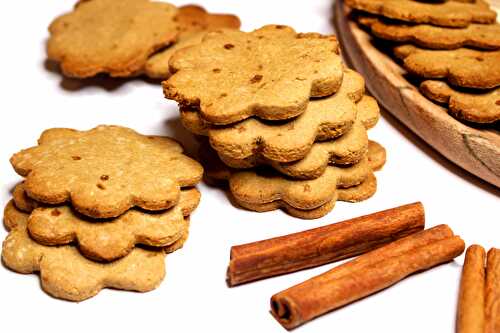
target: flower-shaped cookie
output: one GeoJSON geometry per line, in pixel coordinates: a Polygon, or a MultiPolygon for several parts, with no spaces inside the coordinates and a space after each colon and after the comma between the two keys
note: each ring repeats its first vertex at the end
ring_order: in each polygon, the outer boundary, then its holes
{"type": "Polygon", "coordinates": [[[461,91],[455,90],[444,82],[428,80],[421,83],[420,90],[426,97],[436,102],[446,104],[448,108],[449,113],[458,118],[466,121],[478,123],[493,123],[500,120],[500,88],[489,90],[482,93],[461,91]]]}
{"type": "Polygon", "coordinates": [[[292,118],[304,112],[311,97],[327,96],[336,92],[342,81],[343,72],[337,39],[333,36],[325,36],[313,33],[305,34],[298,34],[291,28],[284,26],[270,25],[248,33],[234,30],[217,31],[207,34],[201,43],[178,51],[170,60],[170,69],[173,74],[163,85],[165,96],[182,104],[191,106],[199,109],[204,119],[215,124],[227,124],[242,120],[254,115],[264,119],[277,120],[292,118]]]}
{"type": "Polygon", "coordinates": [[[59,17],[52,22],[49,29],[51,35],[48,41],[47,48],[48,59],[60,62],[63,73],[68,76],[83,78],[93,76],[99,73],[107,73],[112,76],[125,77],[138,74],[143,68],[149,56],[159,49],[175,41],[178,33],[178,27],[174,19],[178,9],[170,4],[158,1],[142,0],[92,0],[78,2],[73,11],[59,17]]]}
{"type": "Polygon", "coordinates": [[[77,211],[85,215],[96,218],[106,218],[118,216],[134,206],[155,211],[170,208],[178,202],[181,187],[194,186],[202,177],[203,169],[199,163],[182,154],[182,147],[174,140],[163,137],[141,135],[130,129],[117,126],[100,126],[87,131],[79,131],[71,129],[54,129],[46,130],[39,139],[39,145],[16,153],[11,158],[11,162],[16,172],[25,177],[25,189],[29,197],[46,204],[60,204],[69,201],[77,211]]]}
{"type": "Polygon", "coordinates": [[[33,239],[41,244],[50,245],[62,245],[76,242],[81,252],[87,257],[93,260],[104,261],[111,261],[125,256],[133,249],[136,244],[140,244],[157,247],[165,247],[170,246],[179,241],[186,234],[188,226],[186,219],[198,205],[200,197],[200,192],[194,188],[182,190],[179,202],[176,206],[164,211],[151,213],[135,209],[129,210],[115,219],[100,221],[88,218],[76,213],[68,205],[46,206],[37,202],[37,206],[32,205],[33,200],[24,194],[24,183],[16,185],[14,193],[14,203],[19,210],[24,211],[33,208],[28,220],[28,230],[33,239]]]}
{"type": "Polygon", "coordinates": [[[155,289],[163,280],[165,273],[165,252],[161,250],[156,251],[137,248],[133,249],[127,256],[111,263],[98,263],[87,259],[80,254],[76,248],[70,245],[55,247],[41,245],[31,239],[26,228],[28,215],[17,210],[11,201],[4,211],[4,223],[11,231],[3,243],[2,252],[3,263],[12,270],[24,274],[40,272],[42,288],[49,294],[55,297],[73,301],[81,301],[96,295],[102,288],[111,288],[144,292],[155,289]]]}
{"type": "Polygon", "coordinates": [[[438,3],[425,3],[424,1],[404,0],[346,0],[347,5],[356,9],[390,18],[416,23],[427,23],[439,26],[461,27],[465,27],[472,23],[490,24],[495,22],[496,18],[496,12],[490,9],[487,3],[482,0],[478,0],[473,3],[462,3],[458,1],[446,1],[438,3]]]}
{"type": "Polygon", "coordinates": [[[490,51],[475,50],[466,48],[461,48],[454,50],[433,50],[423,49],[410,45],[401,45],[394,49],[395,56],[403,61],[404,68],[410,73],[423,78],[441,78],[446,79],[451,85],[462,87],[483,89],[494,88],[500,86],[500,50],[490,51]]]}
{"type": "Polygon", "coordinates": [[[241,23],[237,16],[226,14],[212,14],[207,12],[204,8],[194,5],[187,5],[179,8],[178,13],[175,19],[179,27],[179,34],[175,44],[162,51],[155,54],[148,59],[145,66],[145,74],[151,78],[164,79],[170,75],[168,63],[171,57],[177,50],[200,43],[207,32],[223,28],[232,29],[238,29],[241,23]]]}

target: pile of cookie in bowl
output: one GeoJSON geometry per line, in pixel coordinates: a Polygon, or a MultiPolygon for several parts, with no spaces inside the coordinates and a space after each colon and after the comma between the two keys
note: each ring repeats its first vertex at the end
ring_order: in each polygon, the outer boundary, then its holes
{"type": "Polygon", "coordinates": [[[378,41],[389,43],[383,50],[394,56],[416,82],[422,94],[432,101],[445,107],[452,116],[469,125],[491,126],[497,124],[500,119],[500,25],[496,20],[497,13],[484,0],[452,1],[429,3],[414,1],[346,0],[345,3],[357,11],[351,16],[378,41]]]}

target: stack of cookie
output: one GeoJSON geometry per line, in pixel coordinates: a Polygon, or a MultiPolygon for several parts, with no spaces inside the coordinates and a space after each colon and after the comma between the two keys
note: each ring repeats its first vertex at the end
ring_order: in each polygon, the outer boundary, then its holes
{"type": "Polygon", "coordinates": [[[164,256],[182,247],[188,235],[189,216],[198,205],[200,194],[194,187],[201,179],[203,172],[201,165],[183,154],[181,146],[174,140],[163,137],[141,135],[130,129],[114,126],[100,126],[88,131],[79,131],[68,129],[50,129],[43,132],[36,146],[16,153],[10,160],[15,171],[26,179],[14,189],[13,198],[5,208],[4,223],[10,232],[3,244],[2,259],[6,266],[20,273],[40,272],[43,289],[53,296],[79,302],[95,295],[104,287],[147,292],[157,287],[165,275],[164,256]]]}
{"type": "Polygon", "coordinates": [[[407,0],[403,1],[383,0],[346,0],[346,4],[360,11],[355,16],[359,23],[366,27],[374,37],[398,43],[390,49],[410,74],[419,79],[420,91],[428,98],[447,107],[450,114],[462,121],[472,123],[491,124],[500,120],[500,24],[496,23],[496,14],[484,0],[454,1],[442,1],[438,3],[427,3],[407,0]]]}
{"type": "Polygon", "coordinates": [[[67,76],[78,78],[87,78],[102,73],[115,77],[131,77],[143,74],[155,79],[163,79],[169,75],[168,61],[172,53],[176,50],[199,42],[206,32],[218,29],[239,29],[240,21],[235,15],[211,14],[201,7],[193,5],[178,7],[164,2],[145,0],[87,0],[78,1],[73,11],[56,18],[49,27],[50,37],[47,44],[47,54],[49,59],[60,64],[62,72],[67,76]]]}
{"type": "Polygon", "coordinates": [[[360,201],[374,194],[377,185],[372,171],[381,167],[385,160],[385,149],[373,142],[369,144],[366,129],[374,126],[379,118],[379,110],[375,99],[364,95],[364,80],[359,74],[343,66],[336,37],[311,33],[301,34],[286,26],[269,25],[248,33],[237,31],[218,31],[207,35],[200,44],[175,52],[170,61],[170,67],[174,74],[163,83],[165,96],[179,102],[182,121],[185,127],[194,134],[207,137],[210,145],[203,143],[200,156],[210,178],[228,181],[230,197],[237,205],[256,211],[265,211],[282,208],[292,215],[303,218],[317,218],[325,215],[332,209],[337,199],[348,201],[360,201]]]}

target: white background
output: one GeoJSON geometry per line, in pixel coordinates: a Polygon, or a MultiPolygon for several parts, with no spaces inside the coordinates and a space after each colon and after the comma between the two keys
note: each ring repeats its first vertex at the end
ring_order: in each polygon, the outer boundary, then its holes
{"type": "MultiPolygon", "coordinates": [[[[423,201],[426,211],[427,227],[447,222],[468,244],[479,243],[486,247],[500,246],[499,191],[458,168],[436,153],[386,113],[369,135],[388,149],[388,163],[378,175],[378,193],[368,201],[359,204],[339,203],[332,213],[320,220],[306,221],[295,219],[279,211],[261,214],[240,210],[230,205],[222,191],[201,184],[202,198],[199,208],[193,215],[190,239],[182,250],[167,257],[167,278],[157,290],[144,294],[107,290],[85,302],[73,303],[54,299],[41,291],[37,275],[20,275],[0,267],[0,285],[1,331],[62,331],[91,332],[160,331],[164,332],[205,331],[236,332],[284,332],[283,328],[269,315],[269,297],[275,293],[329,269],[333,264],[230,289],[225,285],[225,273],[228,262],[230,246],[306,229],[415,201],[423,201]]],[[[44,66],[47,26],[54,17],[70,9],[73,4],[66,0],[35,1],[10,1],[0,13],[2,76],[0,80],[1,137],[0,152],[0,203],[6,205],[12,188],[20,179],[11,168],[8,159],[16,151],[33,145],[43,129],[54,127],[91,128],[99,124],[117,124],[130,127],[144,133],[174,136],[190,147],[194,141],[180,126],[176,104],[164,99],[160,86],[140,79],[128,81],[96,80],[84,83],[64,78],[44,66]]],[[[456,261],[411,277],[384,291],[324,316],[300,328],[295,332],[453,332],[458,285],[463,257],[458,257],[456,261]]],[[[286,1],[231,1],[199,1],[211,11],[235,13],[240,16],[245,31],[270,23],[288,24],[300,31],[333,32],[330,22],[332,14],[330,0],[286,1]]],[[[188,1],[173,1],[180,5],[188,1]]],[[[6,236],[2,228],[0,236],[6,236]]]]}

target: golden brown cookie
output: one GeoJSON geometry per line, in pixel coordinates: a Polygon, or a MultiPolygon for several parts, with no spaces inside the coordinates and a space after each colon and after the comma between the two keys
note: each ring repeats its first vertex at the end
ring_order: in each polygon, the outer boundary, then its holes
{"type": "Polygon", "coordinates": [[[181,108],[181,114],[182,122],[187,129],[196,134],[208,134],[211,145],[215,150],[228,158],[241,160],[259,158],[258,154],[266,159],[279,162],[290,162],[304,158],[310,150],[315,141],[328,140],[339,136],[348,131],[356,119],[356,102],[362,98],[364,91],[364,79],[357,73],[351,70],[347,70],[344,75],[344,79],[338,92],[330,97],[321,99],[315,99],[310,102],[306,111],[298,117],[288,121],[280,122],[270,122],[255,118],[250,118],[233,125],[221,127],[207,125],[200,116],[199,112],[191,109],[181,108]]]}
{"type": "Polygon", "coordinates": [[[338,43],[334,36],[324,36],[316,33],[298,34],[290,27],[275,25],[269,25],[248,33],[234,30],[217,31],[207,34],[200,44],[178,51],[170,60],[170,69],[174,74],[167,80],[163,82],[165,96],[178,102],[199,109],[203,118],[214,124],[230,124],[254,116],[270,120],[282,120],[297,116],[306,110],[310,97],[329,96],[338,90],[342,81],[343,72],[338,43]]]}
{"type": "Polygon", "coordinates": [[[234,205],[253,211],[260,212],[266,212],[278,209],[282,209],[290,215],[302,219],[315,219],[320,218],[328,214],[335,206],[336,201],[359,202],[369,198],[375,194],[377,187],[376,176],[371,172],[366,179],[361,184],[347,188],[338,188],[336,195],[331,201],[319,207],[309,210],[304,210],[298,209],[290,205],[283,201],[275,201],[263,204],[252,204],[244,202],[239,202],[233,197],[229,195],[234,205]]]}
{"type": "Polygon", "coordinates": [[[379,38],[399,42],[408,42],[425,48],[436,49],[455,49],[463,47],[472,47],[482,49],[494,50],[500,48],[500,24],[471,24],[463,28],[454,28],[440,27],[427,24],[402,24],[399,22],[385,20],[375,17],[361,16],[357,18],[359,22],[370,27],[372,34],[379,38]]]}
{"type": "Polygon", "coordinates": [[[88,258],[99,261],[111,261],[125,256],[138,244],[156,247],[164,247],[172,245],[183,236],[187,227],[185,219],[198,205],[200,194],[195,188],[181,191],[179,203],[168,210],[156,213],[150,213],[135,209],[129,210],[115,219],[100,222],[74,213],[70,206],[40,207],[35,209],[29,217],[27,227],[32,238],[42,245],[62,245],[76,242],[80,251],[88,258]]]}
{"type": "Polygon", "coordinates": [[[373,14],[381,15],[385,17],[409,22],[430,24],[439,26],[460,27],[465,27],[472,23],[491,24],[495,22],[496,18],[496,12],[490,9],[487,3],[481,0],[478,0],[474,3],[462,3],[454,1],[449,1],[442,3],[428,3],[410,0],[346,0],[345,3],[349,6],[353,8],[373,14]]]}
{"type": "Polygon", "coordinates": [[[44,246],[34,241],[29,237],[26,227],[28,216],[15,208],[12,201],[7,206],[4,213],[5,224],[13,227],[3,243],[2,252],[3,263],[9,268],[17,272],[26,274],[40,271],[40,279],[42,287],[47,293],[55,297],[73,301],[81,301],[96,295],[102,288],[111,288],[144,292],[156,289],[165,276],[164,252],[136,248],[123,258],[110,263],[98,263],[84,258],[75,247],[68,245],[57,247],[44,246]]]}
{"type": "Polygon", "coordinates": [[[28,196],[37,201],[48,204],[61,204],[68,201],[80,213],[95,218],[106,218],[118,216],[134,206],[147,210],[156,211],[170,208],[178,202],[181,188],[195,185],[201,179],[203,171],[201,165],[183,154],[181,145],[169,138],[156,136],[145,136],[127,128],[116,126],[100,126],[87,131],[57,128],[44,131],[39,140],[37,146],[20,151],[11,157],[11,163],[18,174],[26,177],[25,188],[28,196]]]}
{"type": "Polygon", "coordinates": [[[233,168],[241,169],[254,167],[258,165],[269,165],[283,174],[296,179],[313,179],[319,177],[324,171],[329,164],[345,165],[359,162],[366,155],[368,144],[368,139],[366,130],[375,126],[379,119],[380,115],[380,111],[377,103],[374,98],[365,95],[356,105],[357,113],[357,120],[349,131],[341,136],[332,140],[315,142],[305,157],[297,161],[291,162],[278,162],[267,159],[260,154],[255,154],[248,158],[244,159],[234,159],[221,153],[218,154],[222,161],[227,165],[233,168]]]}
{"type": "Polygon", "coordinates": [[[345,165],[354,164],[360,161],[366,154],[368,146],[368,138],[366,130],[360,121],[356,121],[349,131],[336,139],[314,143],[311,149],[303,159],[292,162],[278,162],[255,156],[241,160],[232,158],[219,153],[218,154],[221,160],[230,167],[240,169],[245,169],[254,167],[260,165],[269,165],[283,174],[295,179],[313,179],[319,177],[326,169],[330,165],[345,165]]]}
{"type": "Polygon", "coordinates": [[[461,87],[485,89],[500,86],[500,50],[496,51],[484,51],[462,48],[454,50],[433,50],[421,49],[412,45],[403,45],[395,48],[394,52],[396,56],[403,61],[403,65],[406,70],[412,74],[424,78],[433,79],[442,78],[447,80],[450,84],[461,87]]]}
{"type": "Polygon", "coordinates": [[[357,119],[363,124],[366,129],[370,129],[374,127],[378,122],[380,118],[380,109],[377,102],[375,98],[366,95],[356,103],[357,115],[357,119]]]}
{"type": "Polygon", "coordinates": [[[434,101],[448,106],[448,111],[455,117],[466,121],[478,123],[493,123],[500,120],[500,88],[496,88],[485,92],[469,91],[459,91],[452,88],[444,82],[438,81],[426,80],[420,86],[420,90],[425,96],[434,101]]]}
{"type": "Polygon", "coordinates": [[[148,59],[145,66],[145,74],[151,78],[160,79],[167,79],[170,75],[168,62],[171,57],[177,50],[200,43],[207,32],[222,29],[239,29],[241,23],[237,16],[226,14],[212,14],[207,12],[204,8],[194,5],[188,5],[179,8],[178,13],[175,19],[179,27],[180,31],[176,43],[164,50],[157,53],[148,59]]]}
{"type": "Polygon", "coordinates": [[[49,27],[50,35],[47,45],[47,52],[48,58],[60,63],[63,73],[68,76],[82,78],[94,76],[99,73],[105,73],[117,77],[126,77],[135,75],[141,72],[148,58],[151,54],[175,41],[177,34],[177,25],[174,18],[177,13],[176,7],[170,4],[162,2],[145,0],[92,0],[78,2],[73,11],[63,15],[54,20],[49,27]]]}
{"type": "Polygon", "coordinates": [[[385,165],[386,159],[386,149],[381,145],[379,143],[372,140],[369,140],[368,147],[368,161],[371,169],[375,171],[381,170],[384,165],[385,165]]]}

